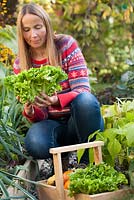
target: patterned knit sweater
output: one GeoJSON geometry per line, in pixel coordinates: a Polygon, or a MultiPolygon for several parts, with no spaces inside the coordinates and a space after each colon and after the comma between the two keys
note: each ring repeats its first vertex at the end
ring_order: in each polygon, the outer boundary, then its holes
{"type": "MultiPolygon", "coordinates": [[[[47,118],[54,119],[61,117],[65,117],[69,115],[70,113],[70,104],[75,97],[80,93],[85,91],[90,92],[90,87],[89,83],[88,70],[82,53],[75,39],[71,36],[67,35],[64,35],[57,40],[56,44],[58,47],[62,56],[62,69],[66,72],[68,76],[68,80],[63,80],[60,84],[62,88],[62,91],[57,94],[60,102],[60,107],[53,106],[49,106],[48,109],[42,109],[36,106],[34,106],[34,114],[33,116],[29,116],[25,113],[24,109],[23,114],[29,121],[34,122],[40,121],[47,118]]],[[[34,60],[32,58],[32,66],[35,67],[39,67],[42,65],[48,65],[49,63],[48,59],[40,60],[42,61],[34,60]]],[[[16,74],[20,73],[19,60],[17,57],[14,63],[14,73],[16,74]]]]}

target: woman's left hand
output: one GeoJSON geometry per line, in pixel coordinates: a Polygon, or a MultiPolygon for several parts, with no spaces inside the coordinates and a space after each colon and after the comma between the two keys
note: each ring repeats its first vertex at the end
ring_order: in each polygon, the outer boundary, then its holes
{"type": "Polygon", "coordinates": [[[38,107],[42,107],[55,106],[59,106],[60,104],[58,97],[56,94],[52,96],[49,96],[42,92],[41,94],[40,92],[40,96],[36,96],[35,99],[34,104],[38,106],[38,107]]]}

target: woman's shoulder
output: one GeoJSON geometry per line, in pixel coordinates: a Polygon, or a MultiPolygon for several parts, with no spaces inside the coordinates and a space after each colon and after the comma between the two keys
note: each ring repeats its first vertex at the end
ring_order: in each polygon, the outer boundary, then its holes
{"type": "Polygon", "coordinates": [[[56,45],[57,45],[59,49],[68,48],[73,44],[76,44],[77,42],[75,38],[73,36],[65,34],[60,34],[56,35],[56,45]]]}
{"type": "Polygon", "coordinates": [[[57,34],[56,37],[58,40],[67,40],[74,39],[73,36],[72,36],[68,34],[57,34]]]}

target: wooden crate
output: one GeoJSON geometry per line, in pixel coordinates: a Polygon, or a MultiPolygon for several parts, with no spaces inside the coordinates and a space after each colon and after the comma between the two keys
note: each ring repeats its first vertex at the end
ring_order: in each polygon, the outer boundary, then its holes
{"type": "MultiPolygon", "coordinates": [[[[56,179],[56,186],[53,186],[47,185],[46,180],[39,181],[38,184],[37,189],[39,197],[39,200],[113,200],[121,200],[121,197],[124,197],[125,194],[130,193],[134,193],[134,191],[127,189],[119,190],[114,192],[110,192],[93,195],[79,194],[76,195],[72,198],[68,196],[68,190],[64,190],[63,186],[62,169],[61,154],[63,152],[75,151],[76,150],[88,148],[93,148],[94,150],[94,154],[95,164],[99,164],[102,160],[101,147],[104,143],[100,141],[97,142],[95,142],[80,144],[68,146],[55,148],[50,149],[50,153],[54,154],[53,155],[54,163],[54,167],[56,179]]],[[[20,177],[25,178],[31,180],[35,180],[35,178],[37,174],[37,168],[39,168],[39,170],[43,162],[43,160],[38,160],[38,167],[37,164],[31,160],[27,160],[24,165],[24,170],[19,170],[21,171],[17,174],[19,178],[20,177]]],[[[23,192],[11,186],[7,189],[11,197],[15,196],[17,197],[24,196],[23,192]]],[[[26,181],[26,188],[28,189],[30,186],[26,181]]],[[[4,194],[0,199],[5,199],[5,198],[4,194]]],[[[17,180],[16,183],[18,182],[17,180]]]]}
{"type": "Polygon", "coordinates": [[[130,193],[130,190],[128,189],[124,189],[112,192],[109,192],[92,195],[80,194],[75,195],[72,198],[68,196],[68,190],[65,190],[64,188],[63,179],[62,166],[61,157],[61,153],[66,152],[78,150],[80,149],[93,148],[94,156],[94,160],[95,164],[98,164],[102,162],[102,154],[101,147],[105,144],[101,141],[97,141],[93,142],[87,143],[73,145],[55,148],[51,148],[49,152],[53,154],[54,167],[56,183],[56,186],[53,186],[47,185],[46,180],[40,181],[38,186],[37,189],[39,197],[39,200],[113,200],[120,200],[125,194],[130,193]]]}
{"type": "MultiPolygon", "coordinates": [[[[116,191],[111,192],[107,192],[98,194],[91,195],[81,194],[74,195],[72,198],[68,196],[68,190],[65,190],[64,188],[64,196],[62,200],[120,200],[124,197],[129,194],[133,194],[134,192],[134,191],[133,191],[129,189],[124,189],[116,191]]],[[[43,182],[41,182],[43,185],[38,186],[38,190],[39,200],[59,200],[59,195],[56,189],[56,187],[52,186],[48,186],[44,180],[43,182]]],[[[124,199],[125,200],[128,198],[124,199]]]]}

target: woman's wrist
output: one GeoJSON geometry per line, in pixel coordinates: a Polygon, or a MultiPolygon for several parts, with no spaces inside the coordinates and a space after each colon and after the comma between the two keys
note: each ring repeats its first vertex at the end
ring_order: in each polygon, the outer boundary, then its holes
{"type": "Polygon", "coordinates": [[[34,106],[31,106],[30,110],[25,108],[24,110],[27,116],[32,117],[34,114],[34,106]]]}

